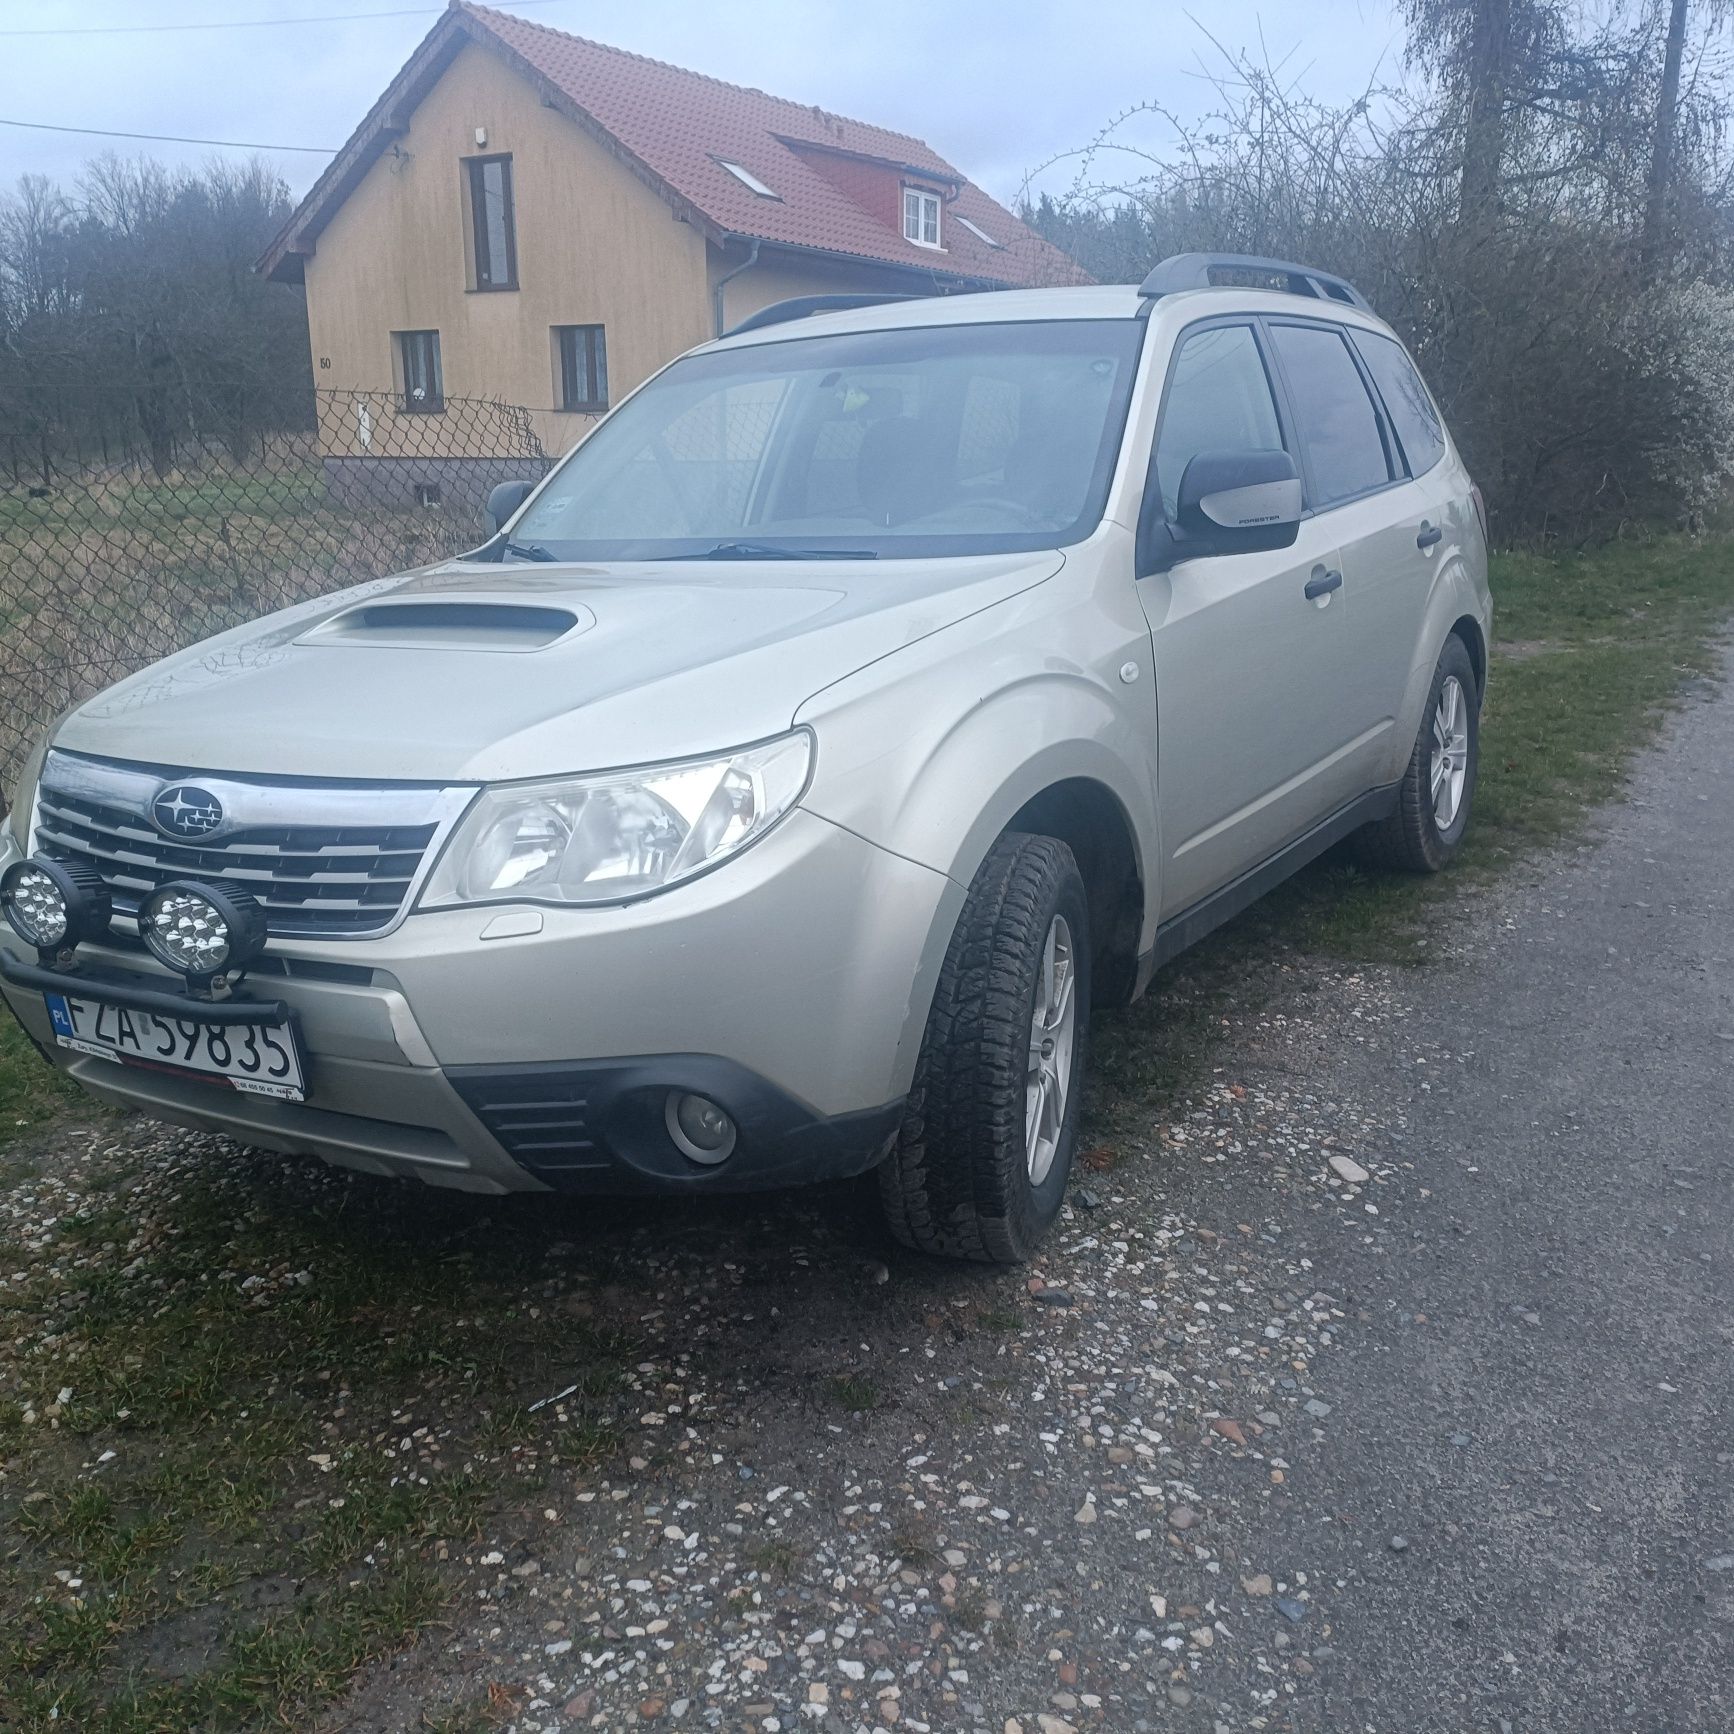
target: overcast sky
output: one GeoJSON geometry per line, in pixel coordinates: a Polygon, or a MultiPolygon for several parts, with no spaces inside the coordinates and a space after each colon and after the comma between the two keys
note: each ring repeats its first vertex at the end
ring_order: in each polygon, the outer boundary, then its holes
{"type": "MultiPolygon", "coordinates": [[[[1009,204],[1033,169],[1088,142],[1115,113],[1149,101],[1196,113],[1208,94],[1199,70],[1220,63],[1201,25],[1230,48],[1249,47],[1285,63],[1314,95],[1333,99],[1356,93],[1380,67],[1397,72],[1402,40],[1387,0],[1070,0],[521,0],[500,10],[919,136],[1009,204]]],[[[0,0],[0,119],[337,148],[434,22],[437,6],[414,12],[418,0],[0,0]],[[230,28],[98,34],[121,26],[207,23],[226,18],[230,28]],[[233,20],[327,20],[335,13],[345,19],[239,29],[233,20]]],[[[107,147],[193,163],[212,153],[203,148],[0,128],[0,189],[28,170],[70,181],[85,159],[107,147]]],[[[326,160],[318,155],[270,154],[298,194],[326,160]]],[[[1038,183],[1061,189],[1072,170],[1055,167],[1038,183]]],[[[1153,144],[1161,136],[1148,128],[1131,136],[1153,144]]]]}

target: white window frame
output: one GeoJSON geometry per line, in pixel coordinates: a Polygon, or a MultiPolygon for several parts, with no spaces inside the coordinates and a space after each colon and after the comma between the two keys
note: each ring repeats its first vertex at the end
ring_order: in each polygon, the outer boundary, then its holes
{"type": "Polygon", "coordinates": [[[783,203],[782,196],[741,164],[719,156],[712,159],[721,167],[756,196],[783,203]]]}
{"type": "Polygon", "coordinates": [[[972,220],[962,215],[957,215],[955,220],[989,247],[998,250],[1003,250],[1005,244],[988,234],[972,220]]]}
{"type": "Polygon", "coordinates": [[[919,185],[904,183],[901,190],[901,228],[904,239],[914,245],[933,250],[943,250],[941,207],[943,202],[939,194],[919,185]],[[927,213],[931,207],[933,221],[933,240],[924,239],[927,213]],[[915,225],[916,233],[911,233],[911,199],[916,200],[915,225]]]}

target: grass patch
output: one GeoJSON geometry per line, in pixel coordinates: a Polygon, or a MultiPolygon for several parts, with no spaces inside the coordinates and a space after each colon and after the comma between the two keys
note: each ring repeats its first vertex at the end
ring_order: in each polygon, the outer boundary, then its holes
{"type": "Polygon", "coordinates": [[[834,1405],[852,1412],[861,1412],[875,1409],[881,1401],[881,1395],[876,1385],[863,1376],[855,1374],[833,1376],[825,1381],[823,1388],[827,1400],[834,1405]]]}
{"type": "Polygon", "coordinates": [[[594,1324],[583,1278],[547,1252],[559,1228],[526,1209],[349,1180],[308,1165],[242,1156],[213,1140],[141,1173],[85,1153],[0,1197],[13,1225],[3,1244],[11,1277],[0,1289],[0,1663],[9,1729],[129,1734],[307,1725],[362,1664],[399,1646],[443,1610],[456,1587],[451,1567],[496,1512],[560,1474],[585,1473],[613,1454],[616,1424],[630,1413],[634,1340],[594,1324]],[[531,1402],[576,1383],[570,1397],[532,1413],[531,1402]]]}
{"type": "Polygon", "coordinates": [[[801,1550],[788,1540],[778,1538],[757,1543],[749,1552],[746,1558],[753,1569],[765,1576],[787,1577],[798,1567],[803,1557],[801,1550]]]}
{"type": "Polygon", "coordinates": [[[7,1009],[0,1005],[0,1151],[21,1132],[39,1125],[76,1105],[91,1106],[93,1100],[43,1060],[7,1009]]]}
{"type": "Polygon", "coordinates": [[[1633,752],[1646,741],[1685,685],[1711,677],[1717,664],[1713,642],[1734,607],[1734,540],[1670,538],[1552,562],[1533,556],[1504,556],[1493,573],[1499,630],[1482,755],[1477,859],[1553,840],[1577,825],[1586,806],[1618,792],[1633,752]]]}
{"type": "Polygon", "coordinates": [[[527,1689],[493,1682],[485,1695],[442,1711],[424,1706],[417,1734],[489,1734],[511,1719],[524,1698],[528,1696],[527,1689]]]}

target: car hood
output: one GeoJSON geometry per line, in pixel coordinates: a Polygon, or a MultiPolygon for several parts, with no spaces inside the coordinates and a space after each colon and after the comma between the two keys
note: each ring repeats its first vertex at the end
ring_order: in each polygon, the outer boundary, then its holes
{"type": "Polygon", "coordinates": [[[93,755],[213,772],[465,782],[507,780],[667,760],[745,743],[787,730],[801,704],[828,685],[948,625],[1055,575],[1064,557],[1051,551],[927,560],[518,565],[455,561],[304,603],[201,643],[113,686],[72,711],[56,732],[56,746],[93,755]]]}

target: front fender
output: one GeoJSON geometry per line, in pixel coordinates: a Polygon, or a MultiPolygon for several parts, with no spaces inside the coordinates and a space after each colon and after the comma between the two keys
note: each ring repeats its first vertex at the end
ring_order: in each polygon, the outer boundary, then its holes
{"type": "Polygon", "coordinates": [[[1148,758],[1155,735],[1139,740],[1123,715],[1079,673],[1032,673],[965,710],[941,711],[939,690],[867,695],[850,704],[847,730],[821,722],[820,769],[803,806],[901,856],[945,873],[956,889],[937,909],[921,951],[894,1063],[899,1090],[909,1089],[937,983],[968,885],[1019,809],[1055,784],[1089,780],[1107,789],[1124,814],[1140,881],[1146,889],[1138,950],[1146,953],[1154,942],[1156,898],[1151,876],[1157,856],[1152,788],[1140,764],[1148,758]]]}
{"type": "Polygon", "coordinates": [[[1114,796],[1128,819],[1141,878],[1155,856],[1154,809],[1149,778],[1134,771],[1148,750],[1102,693],[1080,674],[1033,673],[978,702],[966,713],[940,719],[928,714],[924,725],[875,761],[873,778],[823,775],[805,804],[873,841],[967,885],[1016,813],[1047,788],[1076,779],[1100,783],[1114,796]]]}
{"type": "Polygon", "coordinates": [[[1102,785],[1124,813],[1140,879],[1147,887],[1144,941],[1148,944],[1157,905],[1152,877],[1159,857],[1155,800],[1156,715],[1147,623],[1131,590],[1104,583],[1056,608],[1038,591],[976,616],[826,690],[804,705],[795,720],[815,725],[820,744],[814,783],[802,804],[893,852],[940,871],[966,887],[1019,808],[1057,783],[1081,780],[1102,785]]]}
{"type": "Polygon", "coordinates": [[[968,883],[1007,822],[1025,802],[1057,782],[1080,778],[1099,782],[1116,797],[1128,818],[1141,876],[1157,861],[1155,783],[1157,714],[1148,622],[1129,579],[1122,583],[1113,553],[1098,561],[1076,561],[1048,582],[948,626],[815,694],[793,719],[814,726],[820,743],[814,781],[803,804],[882,846],[968,883]]]}

